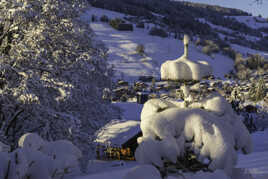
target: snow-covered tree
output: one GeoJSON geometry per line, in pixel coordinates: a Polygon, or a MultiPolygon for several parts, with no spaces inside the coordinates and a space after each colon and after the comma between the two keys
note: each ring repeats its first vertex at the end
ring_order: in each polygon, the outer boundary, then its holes
{"type": "Polygon", "coordinates": [[[186,153],[193,152],[199,162],[207,165],[207,169],[212,171],[223,170],[226,175],[231,177],[237,161],[237,154],[236,150],[241,150],[245,153],[250,153],[252,150],[252,146],[250,134],[239,117],[235,113],[228,102],[224,98],[217,94],[212,94],[198,102],[190,102],[188,106],[184,105],[185,101],[175,101],[160,99],[152,99],[145,103],[141,115],[141,128],[143,136],[138,139],[139,146],[136,151],[135,156],[138,161],[143,164],[153,164],[161,169],[165,168],[167,163],[172,163],[181,167],[185,170],[184,166],[178,160],[178,158],[184,157],[186,153]]]}
{"type": "Polygon", "coordinates": [[[107,67],[106,56],[106,50],[103,45],[94,39],[94,35],[87,22],[83,21],[79,16],[87,6],[87,1],[83,0],[2,0],[0,4],[0,100],[0,140],[4,143],[10,145],[13,151],[16,147],[18,138],[27,132],[35,132],[45,139],[50,141],[61,139],[69,139],[84,152],[90,152],[89,148],[90,144],[90,135],[111,117],[112,108],[107,103],[103,103],[101,97],[103,88],[111,86],[110,82],[111,70],[107,67]]]}

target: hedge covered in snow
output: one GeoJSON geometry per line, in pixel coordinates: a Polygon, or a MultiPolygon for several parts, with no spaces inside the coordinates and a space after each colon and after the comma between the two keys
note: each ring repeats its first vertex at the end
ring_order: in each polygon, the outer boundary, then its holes
{"type": "Polygon", "coordinates": [[[161,99],[152,99],[145,103],[141,115],[141,128],[143,136],[137,139],[139,144],[135,154],[137,161],[143,164],[152,164],[160,168],[164,168],[166,162],[174,163],[178,162],[178,157],[183,157],[185,153],[191,151],[197,156],[197,160],[204,164],[208,163],[208,169],[212,171],[223,170],[226,175],[232,177],[234,168],[237,162],[237,151],[240,150],[246,154],[252,152],[252,144],[250,135],[247,129],[228,103],[223,97],[216,93],[208,96],[199,102],[187,101],[176,101],[161,99]]]}

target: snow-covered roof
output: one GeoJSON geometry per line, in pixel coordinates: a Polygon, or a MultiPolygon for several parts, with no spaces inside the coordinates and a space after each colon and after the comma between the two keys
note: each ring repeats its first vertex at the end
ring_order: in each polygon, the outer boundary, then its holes
{"type": "Polygon", "coordinates": [[[96,136],[97,137],[95,141],[95,142],[109,145],[110,144],[113,146],[120,146],[137,134],[141,131],[140,128],[140,121],[130,120],[113,120],[107,124],[99,130],[97,131],[96,136]]]}

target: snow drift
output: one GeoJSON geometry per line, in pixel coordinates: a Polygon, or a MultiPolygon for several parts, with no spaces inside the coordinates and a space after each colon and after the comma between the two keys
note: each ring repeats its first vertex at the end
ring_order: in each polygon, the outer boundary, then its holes
{"type": "Polygon", "coordinates": [[[10,153],[5,152],[0,150],[0,178],[13,179],[17,179],[26,178],[30,176],[31,179],[56,179],[65,177],[80,173],[79,162],[82,156],[82,154],[80,150],[70,142],[65,140],[60,140],[51,142],[45,141],[40,137],[36,134],[32,133],[27,133],[20,138],[19,143],[20,148],[10,153]]]}

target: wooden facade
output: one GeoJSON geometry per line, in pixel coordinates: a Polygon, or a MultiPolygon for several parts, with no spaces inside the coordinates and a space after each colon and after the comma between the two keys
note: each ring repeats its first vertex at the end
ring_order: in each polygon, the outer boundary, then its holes
{"type": "Polygon", "coordinates": [[[97,159],[102,160],[135,160],[135,151],[138,146],[137,139],[138,137],[142,136],[142,132],[140,132],[125,142],[120,146],[113,146],[111,143],[111,146],[107,146],[100,144],[97,145],[96,149],[96,153],[97,159]]]}

